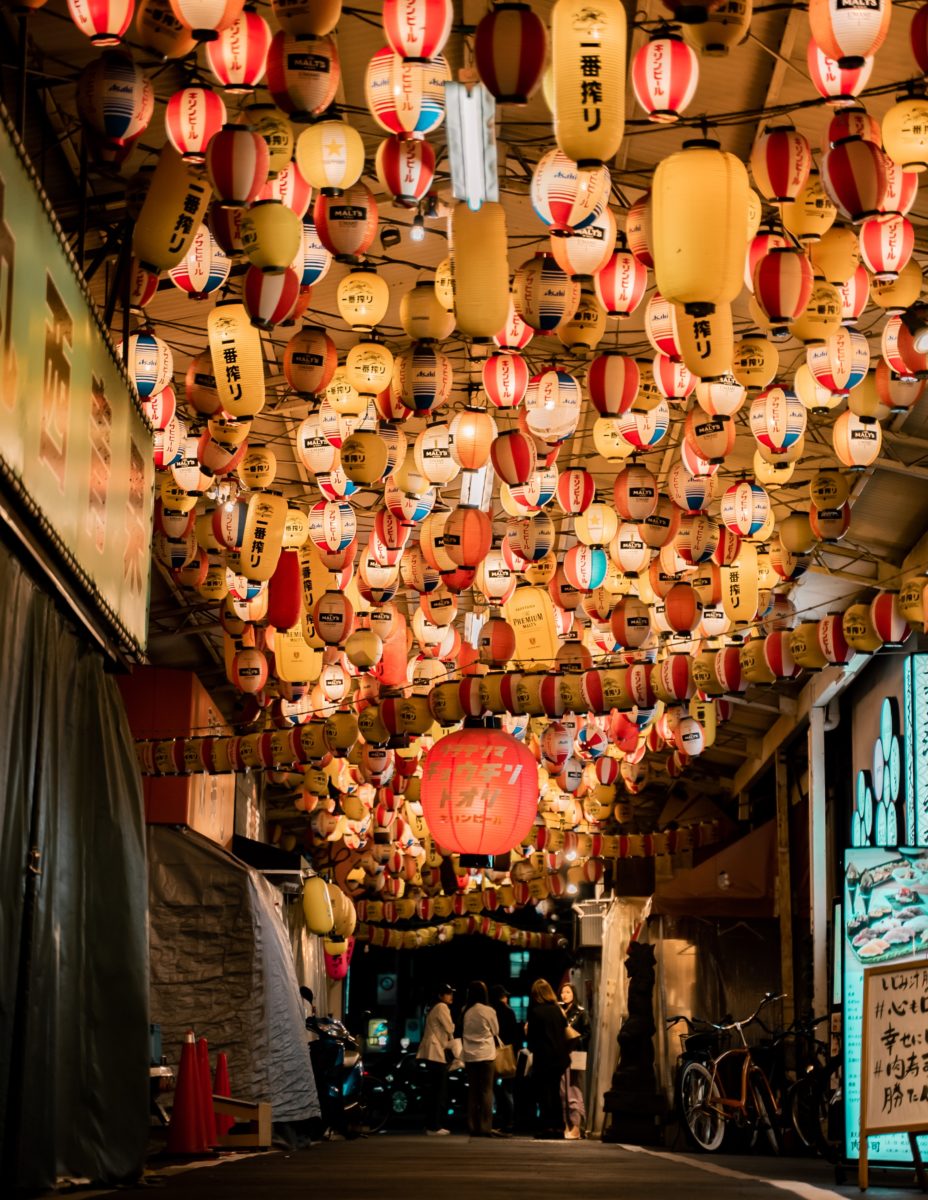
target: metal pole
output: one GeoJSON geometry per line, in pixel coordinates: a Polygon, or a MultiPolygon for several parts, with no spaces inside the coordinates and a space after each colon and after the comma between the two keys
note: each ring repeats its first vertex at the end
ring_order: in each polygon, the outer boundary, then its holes
{"type": "Polygon", "coordinates": [[[795,992],[792,905],[790,858],[788,772],[785,751],[782,747],[776,752],[775,765],[777,841],[778,874],[777,891],[781,949],[781,984],[785,997],[783,1004],[783,1022],[787,1025],[792,1021],[795,1010],[795,992]]]}
{"type": "Polygon", "coordinates": [[[812,944],[813,954],[813,1011],[817,1017],[829,1010],[827,938],[828,916],[827,832],[824,731],[825,713],[822,707],[813,707],[809,713],[808,746],[809,778],[808,783],[808,832],[812,944]]]}
{"type": "Polygon", "coordinates": [[[84,264],[87,222],[88,157],[87,140],[86,135],[82,134],[80,144],[79,199],[78,232],[76,255],[79,267],[83,273],[84,264]]]}
{"type": "Polygon", "coordinates": [[[21,13],[18,18],[19,42],[19,76],[17,82],[17,103],[16,110],[17,132],[25,145],[25,133],[27,106],[27,13],[21,13]]]}

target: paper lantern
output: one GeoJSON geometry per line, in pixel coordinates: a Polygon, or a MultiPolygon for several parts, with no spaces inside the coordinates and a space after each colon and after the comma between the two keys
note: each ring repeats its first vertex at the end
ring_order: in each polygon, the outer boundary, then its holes
{"type": "Polygon", "coordinates": [[[648,190],[632,204],[628,211],[625,232],[629,248],[638,262],[646,268],[654,268],[652,244],[651,219],[651,194],[648,190]]]}
{"type": "Polygon", "coordinates": [[[451,0],[384,0],[382,8],[382,21],[387,40],[395,53],[406,61],[421,62],[427,61],[443,49],[450,32],[453,15],[451,0]]]}
{"type": "Polygon", "coordinates": [[[518,313],[528,326],[536,332],[550,332],[573,315],[579,302],[580,294],[580,284],[571,280],[550,254],[538,253],[516,270],[513,280],[513,300],[518,313]]]}
{"type": "Polygon", "coordinates": [[[327,646],[343,646],[351,634],[354,623],[354,610],[348,597],[341,592],[328,591],[322,594],[316,602],[312,612],[313,625],[318,635],[327,646]]]}
{"type": "Polygon", "coordinates": [[[890,0],[874,0],[864,8],[848,8],[839,0],[809,0],[809,23],[813,39],[823,52],[835,60],[843,67],[860,67],[865,59],[874,55],[883,43],[888,33],[892,8],[890,0]]]}
{"type": "Polygon", "coordinates": [[[302,396],[310,396],[322,393],[333,377],[337,364],[337,353],[335,345],[323,328],[305,324],[288,342],[284,352],[283,367],[285,377],[289,385],[302,396]]]}
{"type": "Polygon", "coordinates": [[[68,0],[68,10],[72,20],[79,31],[89,38],[93,45],[102,47],[114,45],[120,42],[131,21],[134,7],[134,0],[68,0]]]}
{"type": "Polygon", "coordinates": [[[527,388],[523,407],[520,411],[520,418],[524,416],[525,427],[530,434],[548,444],[553,444],[571,436],[579,423],[581,398],[580,389],[577,379],[568,372],[556,368],[539,373],[532,377],[527,388]]]}
{"type": "Polygon", "coordinates": [[[641,376],[638,364],[632,359],[613,352],[608,352],[593,359],[588,369],[585,382],[590,399],[597,412],[604,416],[617,416],[629,410],[635,401],[639,391],[641,376]]]}
{"type": "Polygon", "coordinates": [[[651,194],[651,218],[656,284],[663,297],[701,314],[710,311],[716,304],[732,302],[741,290],[749,186],[744,166],[737,158],[718,149],[716,144],[700,142],[662,159],[655,170],[651,194]]]}
{"type": "Polygon", "coordinates": [[[799,196],[806,184],[812,164],[811,148],[807,139],[792,124],[767,126],[759,135],[752,148],[750,158],[751,173],[758,191],[766,200],[777,203],[793,201],[799,196]]]}
{"type": "Polygon", "coordinates": [[[283,534],[287,518],[287,502],[282,496],[269,492],[253,492],[249,498],[240,551],[241,572],[248,581],[266,582],[274,574],[281,554],[283,534]]]}
{"type": "Polygon", "coordinates": [[[267,21],[250,7],[246,7],[234,20],[220,31],[217,39],[206,43],[206,58],[211,71],[221,85],[231,94],[247,93],[255,88],[265,74],[267,56],[271,41],[271,33],[267,21]]]}
{"type": "Polygon", "coordinates": [[[616,245],[607,263],[594,275],[594,285],[597,297],[607,314],[614,317],[628,317],[639,306],[647,287],[647,269],[636,257],[625,248],[623,241],[616,245]]]}
{"type": "Polygon", "coordinates": [[[336,44],[332,37],[295,36],[280,30],[273,37],[268,50],[266,67],[267,85],[274,103],[295,122],[308,122],[325,111],[335,98],[341,76],[340,63],[336,44]]]}
{"type": "Polygon", "coordinates": [[[928,115],[928,100],[923,96],[909,96],[900,98],[891,106],[883,117],[882,128],[883,148],[890,159],[905,171],[920,172],[928,168],[928,131],[924,125],[928,115]]]}
{"type": "Polygon", "coordinates": [[[246,647],[238,651],[233,658],[232,667],[233,681],[240,691],[253,694],[260,692],[267,682],[268,676],[268,665],[265,657],[258,649],[246,647]]]}
{"type": "Polygon", "coordinates": [[[502,433],[493,440],[489,448],[494,471],[502,481],[511,485],[525,483],[536,469],[537,456],[533,439],[519,430],[510,430],[502,433]]]}
{"type": "Polygon", "coordinates": [[[173,353],[169,345],[149,330],[141,330],[129,336],[125,363],[127,372],[141,398],[146,399],[159,393],[170,384],[173,374],[173,353]]]}
{"type": "Polygon", "coordinates": [[[83,69],[78,82],[76,99],[81,121],[110,142],[118,146],[131,145],[148,127],[154,111],[154,90],[151,80],[134,62],[130,54],[108,49],[83,69]]]}
{"type": "Polygon", "coordinates": [[[265,271],[256,266],[251,266],[246,273],[242,291],[243,302],[252,324],[261,329],[270,329],[279,323],[287,321],[293,314],[299,295],[299,279],[292,269],[274,272],[265,271]]]}
{"type": "Polygon", "coordinates": [[[550,250],[559,266],[573,279],[593,277],[609,263],[616,240],[616,221],[611,209],[607,208],[581,228],[574,228],[568,236],[551,235],[550,250]]]}
{"type": "Polygon", "coordinates": [[[252,326],[243,304],[236,301],[221,301],[210,311],[207,324],[211,358],[217,391],[223,410],[234,417],[249,417],[257,415],[265,404],[265,391],[263,357],[260,336],[256,328],[252,326]]]}
{"type": "Polygon", "coordinates": [[[226,121],[226,109],[221,97],[210,89],[202,87],[188,87],[173,93],[168,102],[165,114],[165,129],[169,140],[185,159],[196,162],[204,161],[207,146],[214,134],[218,133],[226,121]]]}
{"type": "Polygon", "coordinates": [[[493,536],[492,520],[488,514],[480,509],[458,505],[449,515],[442,532],[443,550],[456,566],[476,567],[481,563],[491,548],[493,536]]]}
{"type": "Polygon", "coordinates": [[[171,281],[194,300],[204,299],[221,287],[228,278],[231,267],[230,261],[213,238],[205,224],[201,224],[193,239],[190,248],[181,263],[168,271],[171,281]]]}
{"type": "Polygon", "coordinates": [[[870,604],[870,617],[877,635],[883,645],[899,646],[904,643],[913,631],[899,607],[899,593],[891,591],[879,591],[870,604]]]}
{"type": "Polygon", "coordinates": [[[812,291],[804,309],[789,325],[789,332],[797,339],[807,345],[824,342],[841,328],[841,301],[836,286],[817,277],[813,282],[812,291]]]}
{"type": "MultiPolygon", "coordinates": [[[[454,310],[457,327],[462,334],[480,340],[488,340],[500,332],[506,324],[510,306],[507,237],[505,212],[502,204],[486,201],[475,213],[465,204],[457,204],[452,211],[452,266],[454,286],[454,310]]],[[[550,260],[562,279],[566,275],[550,260]]]]}
{"type": "Polygon", "coordinates": [[[841,318],[843,324],[855,324],[865,308],[870,297],[870,280],[867,270],[862,264],[858,264],[850,278],[838,287],[838,291],[841,303],[841,318]]]}
{"type": "Polygon", "coordinates": [[[710,417],[705,415],[702,409],[694,406],[687,413],[684,425],[684,443],[692,450],[694,454],[708,463],[721,463],[734,448],[736,433],[735,424],[730,418],[723,416],[710,417]]]}
{"type": "Polygon", "coordinates": [[[388,47],[384,47],[371,58],[365,74],[365,94],[368,107],[378,124],[389,133],[426,135],[438,128],[444,119],[445,111],[444,83],[451,80],[448,64],[442,55],[437,55],[426,63],[406,62],[388,47]]]}
{"type": "Polygon", "coordinates": [[[818,384],[833,393],[845,394],[859,385],[866,375],[870,364],[869,344],[862,333],[843,326],[822,344],[809,347],[807,351],[807,365],[818,384]]]}
{"type": "Polygon", "coordinates": [[[176,17],[191,30],[197,41],[204,42],[211,42],[216,40],[220,31],[228,27],[240,16],[245,0],[185,0],[171,0],[171,5],[176,17]]]}
{"type": "Polygon", "coordinates": [[[656,510],[658,499],[657,480],[644,464],[636,463],[622,469],[615,478],[613,491],[616,510],[627,521],[638,522],[646,519],[656,510]]]}
{"type": "Polygon", "coordinates": [[[716,551],[719,543],[719,527],[717,521],[704,512],[685,512],[681,518],[679,529],[674,539],[674,550],[686,565],[696,565],[709,561],[716,551]]]}
{"type": "Polygon", "coordinates": [[[868,654],[874,653],[882,647],[883,641],[873,621],[870,605],[863,603],[853,604],[845,611],[842,622],[842,630],[848,646],[861,653],[868,654]]]}
{"type": "Polygon", "coordinates": [[[794,392],[778,387],[772,387],[758,395],[752,403],[749,416],[750,429],[757,442],[775,454],[781,454],[790,448],[804,433],[807,421],[807,411],[794,392]]]}
{"type": "Polygon", "coordinates": [[[146,269],[159,272],[178,265],[187,253],[203,219],[210,199],[210,187],[197,168],[184,161],[174,147],[165,145],[162,149],[157,164],[149,182],[143,203],[133,230],[133,251],[140,264],[146,269]]]}
{"type": "Polygon", "coordinates": [[[556,332],[561,343],[575,353],[582,350],[591,350],[597,346],[605,333],[606,323],[606,315],[596,298],[592,285],[581,286],[579,301],[573,314],[558,326],[556,332]]]}
{"type": "Polygon", "coordinates": [[[609,198],[610,184],[609,172],[602,166],[581,168],[556,147],[542,155],[533,172],[530,193],[532,204],[537,215],[555,234],[567,235],[593,221],[605,208],[609,198]]]}
{"type": "Polygon", "coordinates": [[[364,183],[356,183],[338,196],[330,196],[320,193],[314,204],[313,217],[318,236],[324,247],[340,261],[353,262],[368,251],[376,234],[379,220],[377,205],[373,195],[364,183]]]}
{"type": "Polygon", "coordinates": [[[211,184],[225,206],[246,207],[255,200],[267,180],[269,164],[269,152],[264,139],[247,126],[227,124],[211,138],[206,150],[206,164],[211,184]]]}
{"type": "Polygon", "coordinates": [[[878,422],[861,418],[849,410],[840,414],[833,427],[833,444],[836,455],[845,467],[854,470],[862,470],[871,465],[879,455],[882,443],[882,429],[878,422]]]}
{"type": "Polygon", "coordinates": [[[503,3],[495,6],[479,22],[476,28],[474,43],[475,64],[481,81],[499,104],[524,105],[537,88],[544,70],[547,47],[547,35],[543,21],[534,13],[528,4],[503,3]]]}
{"type": "Polygon", "coordinates": [[[515,408],[522,402],[528,387],[530,375],[528,366],[519,354],[503,353],[490,356],[485,360],[482,370],[482,383],[487,396],[497,408],[515,408]]]}
{"type": "MultiPolygon", "coordinates": [[[[302,224],[296,213],[277,200],[260,200],[251,205],[243,217],[241,229],[242,246],[253,266],[268,274],[277,274],[287,271],[300,250],[302,243],[302,224]]],[[[291,272],[299,288],[300,280],[295,271],[291,272]]]]}
{"type": "Polygon", "coordinates": [[[405,333],[415,341],[441,341],[450,336],[454,328],[454,320],[438,300],[433,283],[426,281],[417,284],[402,296],[399,310],[400,322],[405,333]]]}
{"type": "Polygon", "coordinates": [[[552,11],[551,28],[554,131],[558,147],[581,166],[606,162],[616,154],[624,132],[625,66],[627,55],[627,18],[623,6],[616,0],[607,0],[594,9],[579,0],[557,0],[552,11]]]}
{"type": "Polygon", "coordinates": [[[453,383],[453,372],[450,359],[430,343],[416,343],[395,357],[391,387],[394,396],[412,411],[424,413],[437,409],[449,399],[453,383]]]}
{"type": "Polygon", "coordinates": [[[816,243],[809,249],[816,278],[822,278],[837,286],[848,280],[853,274],[860,261],[860,247],[858,237],[853,230],[842,226],[834,226],[816,243]]]}
{"type": "Polygon", "coordinates": [[[744,387],[766,387],[775,378],[779,365],[779,356],[775,346],[761,335],[748,334],[735,346],[732,364],[732,372],[735,379],[744,387]]]}
{"type": "Polygon", "coordinates": [[[577,543],[565,553],[563,563],[564,575],[568,583],[579,591],[585,592],[594,590],[602,584],[608,567],[608,558],[606,552],[600,547],[592,547],[577,543]]]}
{"type": "Polygon", "coordinates": [[[650,121],[661,123],[674,123],[691,102],[699,80],[698,57],[680,36],[657,32],[633,56],[631,73],[633,88],[638,103],[647,114],[650,121]]]}
{"type": "Polygon", "coordinates": [[[859,138],[851,138],[830,148],[823,157],[821,171],[825,189],[841,215],[855,224],[880,212],[886,189],[885,157],[881,148],[873,143],[859,138]]]}
{"type": "Polygon", "coordinates": [[[856,65],[843,66],[819,47],[814,38],[810,38],[807,44],[807,67],[812,83],[821,96],[835,106],[851,104],[866,86],[873,68],[874,56],[864,57],[862,62],[856,65]]]}
{"type": "Polygon", "coordinates": [[[799,249],[776,247],[763,256],[756,265],[753,278],[755,298],[772,324],[781,325],[795,319],[804,309],[810,298],[814,282],[812,267],[807,257],[799,249]]]}
{"type": "Polygon", "coordinates": [[[820,508],[813,505],[809,514],[810,529],[816,539],[828,543],[836,543],[842,539],[849,530],[851,522],[851,506],[846,501],[843,505],[826,508],[820,508]]]}
{"type": "Polygon", "coordinates": [[[843,630],[843,614],[830,614],[820,620],[818,624],[818,641],[820,652],[826,663],[837,665],[845,665],[854,657],[855,651],[846,641],[843,630]]]}
{"type": "Polygon", "coordinates": [[[317,122],[301,132],[296,143],[296,161],[300,171],[311,186],[330,195],[338,195],[359,181],[364,165],[364,147],[359,132],[345,121],[331,119],[317,122]]]}
{"type": "Polygon", "coordinates": [[[734,331],[731,305],[720,303],[705,315],[678,309],[676,320],[680,359],[694,375],[706,380],[720,379],[730,374],[734,348],[734,331]]]}
{"type": "Polygon", "coordinates": [[[817,241],[833,224],[837,215],[837,209],[826,194],[818,170],[812,168],[805,183],[793,200],[780,206],[784,228],[803,244],[817,241]]]}
{"type": "Polygon", "coordinates": [[[747,538],[755,536],[765,523],[770,510],[770,502],[767,493],[761,486],[748,480],[743,480],[728,488],[722,497],[720,512],[721,520],[730,531],[740,537],[747,538]]]}
{"type": "Polygon", "coordinates": [[[427,194],[433,182],[435,166],[435,154],[430,144],[423,139],[394,134],[381,142],[376,154],[375,167],[378,180],[387,192],[391,194],[395,202],[406,207],[413,207],[427,194]]]}
{"type": "Polygon", "coordinates": [[[582,514],[593,501],[595,494],[595,480],[585,469],[576,468],[562,472],[558,479],[556,492],[558,505],[565,514],[582,514]]]}

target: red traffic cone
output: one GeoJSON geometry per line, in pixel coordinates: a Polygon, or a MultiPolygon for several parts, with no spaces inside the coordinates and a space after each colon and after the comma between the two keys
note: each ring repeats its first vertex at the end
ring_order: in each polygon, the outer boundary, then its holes
{"type": "MultiPolygon", "coordinates": [[[[219,1052],[217,1056],[213,1087],[213,1096],[231,1097],[231,1089],[227,1058],[225,1052],[219,1052]]],[[[215,1113],[215,1118],[217,1133],[220,1137],[224,1136],[234,1124],[234,1120],[231,1116],[215,1113]]]]}
{"type": "Polygon", "coordinates": [[[201,1036],[197,1045],[199,1072],[200,1096],[202,1108],[206,1141],[208,1146],[215,1146],[217,1142],[217,1135],[215,1117],[212,1098],[212,1083],[209,1063],[207,1038],[201,1036]]]}
{"type": "Polygon", "coordinates": [[[208,1149],[203,1121],[203,1111],[200,1095],[199,1068],[197,1052],[193,1031],[188,1030],[182,1048],[167,1143],[168,1154],[185,1155],[202,1154],[208,1149]]]}

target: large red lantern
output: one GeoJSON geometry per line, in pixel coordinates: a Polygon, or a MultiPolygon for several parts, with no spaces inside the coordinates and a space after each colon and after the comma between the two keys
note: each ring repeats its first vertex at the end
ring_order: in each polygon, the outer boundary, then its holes
{"type": "Polygon", "coordinates": [[[594,275],[594,286],[598,300],[609,316],[624,318],[630,316],[641,302],[646,291],[648,279],[647,268],[637,257],[626,248],[623,239],[616,247],[608,262],[594,275]]]}
{"type": "Polygon", "coordinates": [[[617,416],[629,411],[638,395],[641,379],[640,368],[635,360],[614,352],[608,352],[595,357],[590,364],[586,378],[586,387],[593,406],[601,416],[617,416]]]}
{"type": "Polygon", "coordinates": [[[286,321],[292,316],[299,297],[299,277],[290,267],[281,272],[269,273],[251,265],[246,273],[243,286],[243,302],[252,324],[259,328],[270,329],[276,325],[286,321]]]}
{"type": "Polygon", "coordinates": [[[165,116],[165,129],[169,140],[185,159],[192,161],[204,161],[206,148],[213,135],[219,132],[226,120],[226,109],[221,97],[210,89],[202,87],[188,87],[175,92],[168,101],[165,116]]]}
{"type": "Polygon", "coordinates": [[[450,33],[453,16],[452,0],[384,0],[382,8],[382,21],[387,40],[395,53],[406,61],[422,62],[441,52],[450,33]]]}
{"type": "Polygon", "coordinates": [[[769,201],[779,203],[795,200],[806,185],[812,165],[812,153],[808,140],[791,125],[767,127],[755,141],[750,158],[751,170],[755,185],[763,197],[769,201]]]}
{"type": "Polygon", "coordinates": [[[376,234],[379,219],[377,205],[372,192],[360,181],[337,197],[320,194],[316,199],[314,207],[314,222],[318,236],[324,247],[340,261],[353,261],[366,252],[371,245],[376,234]]]}
{"type": "Polygon", "coordinates": [[[493,441],[491,449],[491,459],[494,471],[501,480],[511,486],[525,483],[536,469],[537,461],[537,453],[534,440],[530,435],[519,430],[510,430],[501,434],[493,441]]]}
{"type": "Polygon", "coordinates": [[[822,180],[829,196],[844,217],[853,223],[857,223],[880,212],[884,201],[887,183],[886,157],[881,147],[870,141],[859,138],[851,138],[830,148],[823,157],[821,171],[822,180]]]}
{"type": "Polygon", "coordinates": [[[544,70],[547,47],[547,37],[543,20],[525,3],[504,3],[496,6],[481,19],[476,28],[474,50],[477,71],[483,84],[499,104],[524,105],[537,88],[544,70]]]}
{"type": "Polygon", "coordinates": [[[334,100],[340,81],[340,62],[336,45],[332,37],[295,37],[280,30],[272,38],[267,57],[267,85],[276,106],[297,122],[308,122],[325,111],[334,100]]]}
{"type": "Polygon", "coordinates": [[[121,40],[131,21],[134,9],[134,0],[68,0],[68,9],[75,26],[90,39],[91,43],[97,46],[115,45],[121,40]]]}
{"type": "Polygon", "coordinates": [[[698,58],[694,50],[679,36],[658,31],[633,57],[631,72],[633,88],[638,103],[647,114],[650,121],[661,123],[671,123],[676,121],[692,100],[699,80],[698,58]]]}
{"type": "Polygon", "coordinates": [[[860,250],[863,261],[876,279],[889,281],[897,278],[912,256],[915,238],[912,223],[904,216],[894,213],[870,218],[863,222],[860,232],[860,250]]]}
{"type": "Polygon", "coordinates": [[[528,366],[520,355],[513,353],[502,353],[492,355],[485,360],[482,370],[482,380],[484,389],[491,402],[498,408],[515,408],[523,401],[528,386],[530,374],[528,366]]]}
{"type": "Polygon", "coordinates": [[[233,94],[250,92],[259,84],[265,73],[268,53],[272,36],[268,23],[256,12],[249,7],[240,14],[237,19],[221,31],[217,40],[206,43],[206,56],[211,72],[228,93],[233,94]]]}
{"type": "Polygon", "coordinates": [[[807,66],[812,83],[821,96],[836,107],[852,104],[861,91],[866,86],[873,68],[873,57],[867,58],[860,66],[844,67],[840,66],[837,61],[830,57],[810,38],[807,44],[807,66]]]}
{"type": "Polygon", "coordinates": [[[755,298],[773,326],[783,325],[795,319],[804,309],[810,298],[814,282],[813,270],[808,258],[802,251],[792,248],[776,247],[763,256],[754,269],[754,286],[755,298]]]}
{"type": "Polygon", "coordinates": [[[212,186],[224,205],[232,207],[244,207],[254,201],[267,180],[270,158],[267,144],[263,138],[245,125],[227,124],[211,138],[206,150],[207,170],[212,186]]]}
{"type": "Polygon", "coordinates": [[[375,168],[378,180],[399,204],[408,207],[414,206],[428,193],[434,177],[435,163],[435,152],[429,143],[421,138],[415,138],[404,135],[392,135],[382,141],[376,153],[375,168]]]}
{"type": "Polygon", "coordinates": [[[434,843],[464,856],[484,857],[508,852],[529,834],[536,815],[538,794],[537,765],[529,750],[512,736],[499,729],[480,727],[465,728],[442,738],[428,751],[423,764],[420,799],[426,821],[434,843]]]}

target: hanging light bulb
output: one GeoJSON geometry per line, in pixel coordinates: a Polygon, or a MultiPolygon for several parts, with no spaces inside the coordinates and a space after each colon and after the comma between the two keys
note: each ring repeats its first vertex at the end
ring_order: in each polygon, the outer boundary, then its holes
{"type": "Polygon", "coordinates": [[[417,213],[413,220],[410,232],[410,240],[414,242],[423,242],[425,235],[424,217],[421,213],[417,213]]]}

